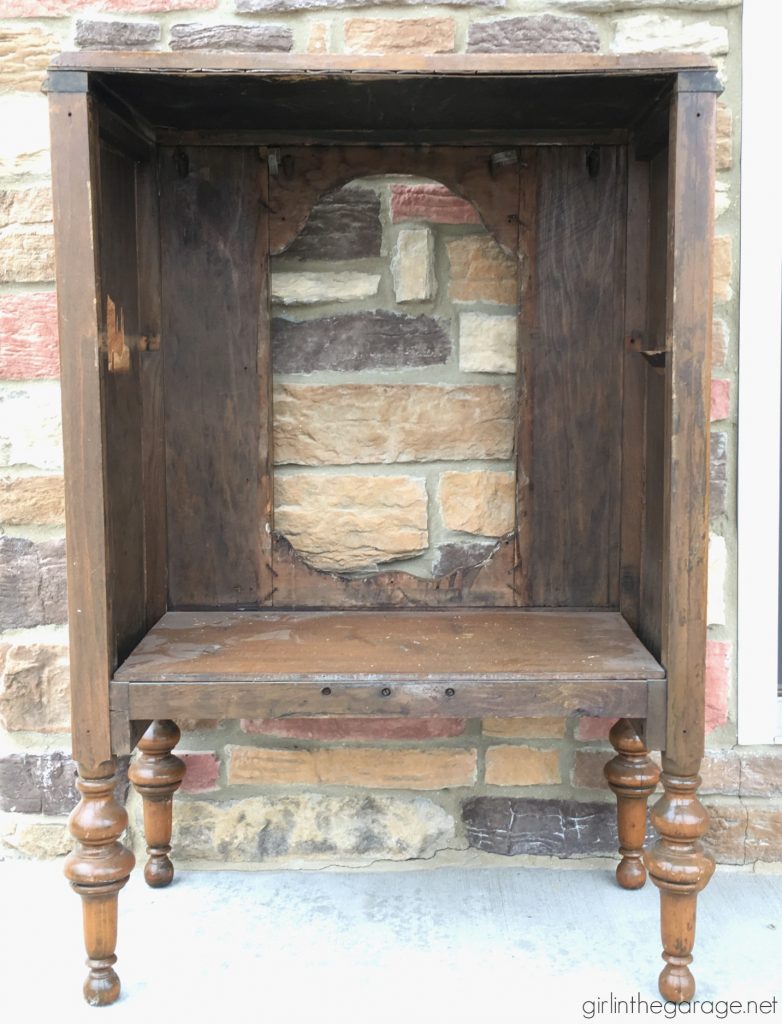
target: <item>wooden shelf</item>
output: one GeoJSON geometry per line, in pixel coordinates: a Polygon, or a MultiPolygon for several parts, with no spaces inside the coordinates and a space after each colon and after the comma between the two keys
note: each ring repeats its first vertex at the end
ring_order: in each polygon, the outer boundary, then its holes
{"type": "Polygon", "coordinates": [[[414,612],[167,612],[116,672],[112,686],[112,709],[129,711],[131,719],[192,716],[215,717],[338,714],[363,715],[545,715],[574,713],[644,717],[664,699],[665,673],[618,613],[603,611],[479,609],[414,612]]]}

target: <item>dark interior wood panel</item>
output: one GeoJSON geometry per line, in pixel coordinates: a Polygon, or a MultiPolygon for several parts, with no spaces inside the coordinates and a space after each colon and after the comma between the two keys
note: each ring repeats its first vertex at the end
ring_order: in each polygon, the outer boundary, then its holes
{"type": "Polygon", "coordinates": [[[269,570],[262,557],[260,511],[269,505],[261,490],[264,475],[259,452],[262,374],[258,359],[261,308],[265,309],[266,272],[264,231],[267,214],[261,202],[264,165],[256,148],[193,148],[160,150],[164,370],[166,397],[166,445],[169,557],[169,602],[172,607],[256,606],[269,590],[269,570]]]}
{"type": "Polygon", "coordinates": [[[105,409],[105,432],[109,579],[116,582],[109,595],[111,632],[115,661],[124,658],[147,628],[145,575],[143,477],[142,454],[143,418],[139,341],[140,325],[136,222],[136,163],[118,151],[100,145],[99,219],[101,224],[99,321],[103,354],[101,360],[105,409]]]}
{"type": "Polygon", "coordinates": [[[621,407],[623,323],[623,248],[626,175],[624,150],[611,147],[542,148],[538,155],[538,205],[536,278],[537,328],[534,333],[532,366],[534,399],[531,507],[531,593],[534,606],[578,606],[607,607],[618,606],[621,407]]]}
{"type": "Polygon", "coordinates": [[[500,609],[489,610],[468,609],[455,611],[331,612],[167,612],[115,675],[116,680],[194,681],[198,680],[277,681],[327,677],[351,680],[397,677],[426,680],[442,679],[633,680],[662,679],[664,673],[618,613],[500,609]]]}
{"type": "MultiPolygon", "coordinates": [[[[258,74],[242,78],[227,73],[196,76],[119,73],[95,77],[155,127],[208,130],[276,129],[287,131],[357,130],[376,133],[396,131],[409,140],[411,131],[430,128],[464,131],[489,129],[568,130],[630,128],[639,110],[650,106],[671,81],[666,73],[641,75],[630,72],[618,77],[593,75],[525,76],[442,74],[435,75],[291,75],[287,77],[258,74]]],[[[488,71],[510,58],[493,54],[460,58],[464,61],[482,60],[488,71]]]]}

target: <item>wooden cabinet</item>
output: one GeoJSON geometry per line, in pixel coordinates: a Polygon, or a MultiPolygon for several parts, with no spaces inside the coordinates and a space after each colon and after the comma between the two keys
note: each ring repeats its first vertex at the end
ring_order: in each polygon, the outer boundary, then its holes
{"type": "Polygon", "coordinates": [[[689,999],[696,898],[714,868],[700,844],[708,819],[696,796],[703,745],[709,366],[716,76],[708,60],[691,56],[611,57],[577,55],[387,58],[87,53],[57,57],[49,73],[65,447],[74,751],[82,799],[70,822],[76,842],[66,873],[84,901],[89,1003],[108,1004],[120,993],[115,963],[117,898],[134,860],[119,842],[127,817],[113,799],[115,757],[140,747],[130,777],[144,799],[151,886],[170,882],[171,802],[185,770],[174,754],[177,718],[303,715],[617,716],[607,778],[618,799],[621,886],[638,889],[650,873],[661,892],[665,998],[689,999]],[[515,528],[485,565],[426,580],[391,571],[354,579],[311,568],[274,532],[269,256],[293,238],[320,195],[358,175],[388,171],[432,177],[473,202],[495,239],[517,260],[519,297],[515,528]],[[663,750],[663,793],[652,813],[660,841],[643,853],[647,801],[659,779],[648,750],[663,750]]]}

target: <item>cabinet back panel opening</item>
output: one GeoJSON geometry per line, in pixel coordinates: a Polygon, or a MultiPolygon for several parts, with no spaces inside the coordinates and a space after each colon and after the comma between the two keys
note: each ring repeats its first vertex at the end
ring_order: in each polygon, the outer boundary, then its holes
{"type": "MultiPolygon", "coordinates": [[[[239,146],[180,146],[159,149],[169,608],[533,606],[617,608],[619,604],[626,147],[615,146],[487,147],[304,147],[276,150],[239,146]],[[395,265],[402,231],[435,234],[433,256],[450,311],[441,378],[436,364],[359,376],[334,371],[313,385],[287,342],[313,322],[311,300],[327,275],[335,275],[320,300],[336,342],[352,329],[361,337],[382,314],[382,290],[401,286],[395,265]],[[380,567],[330,564],[299,551],[273,520],[275,499],[284,523],[304,523],[328,547],[328,527],[301,503],[339,484],[322,471],[330,461],[333,471],[367,478],[361,497],[375,487],[427,528],[437,522],[446,541],[422,569],[406,572],[381,558],[380,567]],[[385,236],[357,239],[354,260],[340,263],[333,229],[322,261],[310,246],[331,200],[345,218],[362,198],[376,198],[385,236]],[[479,335],[502,315],[515,321],[516,374],[471,372],[468,326],[479,335]],[[475,488],[488,488],[495,505],[492,536],[469,519],[475,488]],[[355,326],[340,320],[339,289],[346,289],[352,300],[355,326]],[[415,203],[429,201],[434,222],[416,213],[415,203]],[[281,365],[273,402],[274,350],[281,365]],[[404,450],[414,434],[422,449],[404,450]],[[290,493],[300,504],[292,517],[290,493]]],[[[407,308],[424,317],[433,304],[413,299],[407,308]]]]}

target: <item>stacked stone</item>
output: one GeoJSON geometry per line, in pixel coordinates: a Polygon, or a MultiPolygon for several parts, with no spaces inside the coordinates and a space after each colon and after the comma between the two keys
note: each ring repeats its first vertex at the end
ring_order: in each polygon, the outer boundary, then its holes
{"type": "Polygon", "coordinates": [[[485,559],[515,524],[514,446],[517,289],[516,261],[501,249],[481,223],[475,207],[440,184],[392,178],[357,180],[319,200],[295,242],[272,261],[272,337],[274,378],[275,528],[317,569],[364,573],[390,562],[415,574],[439,576],[485,559]]]}
{"type": "MultiPolygon", "coordinates": [[[[0,855],[58,856],[70,846],[63,819],[75,798],[67,732],[67,668],[58,372],[46,102],[39,92],[47,61],[57,50],[84,47],[369,53],[706,51],[716,58],[726,88],[719,105],[717,155],[711,549],[708,654],[708,745],[703,788],[712,816],[711,841],[719,860],[738,864],[782,860],[782,774],[778,749],[734,748],[736,729],[733,693],[735,627],[735,402],[737,295],[733,240],[737,238],[738,133],[740,104],[740,0],[454,0],[439,6],[420,0],[0,0],[0,382],[0,855]]],[[[177,800],[179,860],[281,865],[422,859],[469,847],[501,854],[615,854],[613,800],[602,779],[610,722],[599,720],[486,720],[482,722],[373,720],[182,722],[188,772],[185,794],[177,800]]],[[[398,352],[408,369],[350,365],[330,370],[316,360],[327,358],[313,342],[308,350],[323,387],[359,386],[358,375],[407,374],[406,386],[438,387],[449,362],[424,362],[445,345],[433,315],[429,334],[400,336],[398,352]]],[[[388,289],[396,242],[404,230],[401,257],[425,258],[429,246],[420,229],[439,230],[431,205],[427,217],[384,224],[393,243],[381,260],[388,289]]],[[[413,516],[423,504],[411,462],[358,463],[363,487],[382,487],[387,477],[414,478],[407,495],[413,516]]],[[[298,388],[315,386],[282,357],[307,342],[295,325],[293,347],[280,332],[276,352],[280,388],[294,390],[290,408],[304,416],[298,388]]],[[[448,315],[451,369],[485,388],[487,379],[474,362],[456,366],[461,339],[471,333],[462,310],[448,315]]],[[[373,312],[369,296],[314,317],[316,307],[280,305],[278,319],[299,322],[373,312]]],[[[286,481],[348,473],[341,463],[312,465],[303,461],[278,468],[286,508],[299,507],[285,496],[286,481]]],[[[405,299],[376,309],[375,336],[387,334],[387,316],[426,316],[426,300],[405,299]]],[[[410,544],[421,571],[435,571],[436,549],[448,547],[428,518],[426,550],[410,544]]],[[[342,320],[341,332],[354,339],[354,359],[366,358],[358,342],[367,332],[342,320]]],[[[446,527],[466,538],[472,530],[469,520],[446,527]]],[[[389,557],[382,551],[362,554],[365,566],[389,557]]],[[[399,265],[397,283],[404,297],[411,285],[399,265]]],[[[138,813],[133,809],[132,839],[140,843],[138,813]]],[[[288,250],[296,275],[304,269],[288,250]]],[[[471,336],[484,340],[478,320],[471,336]]],[[[426,502],[436,509],[437,487],[426,502]]],[[[458,478],[451,489],[461,504],[458,478]]]]}

